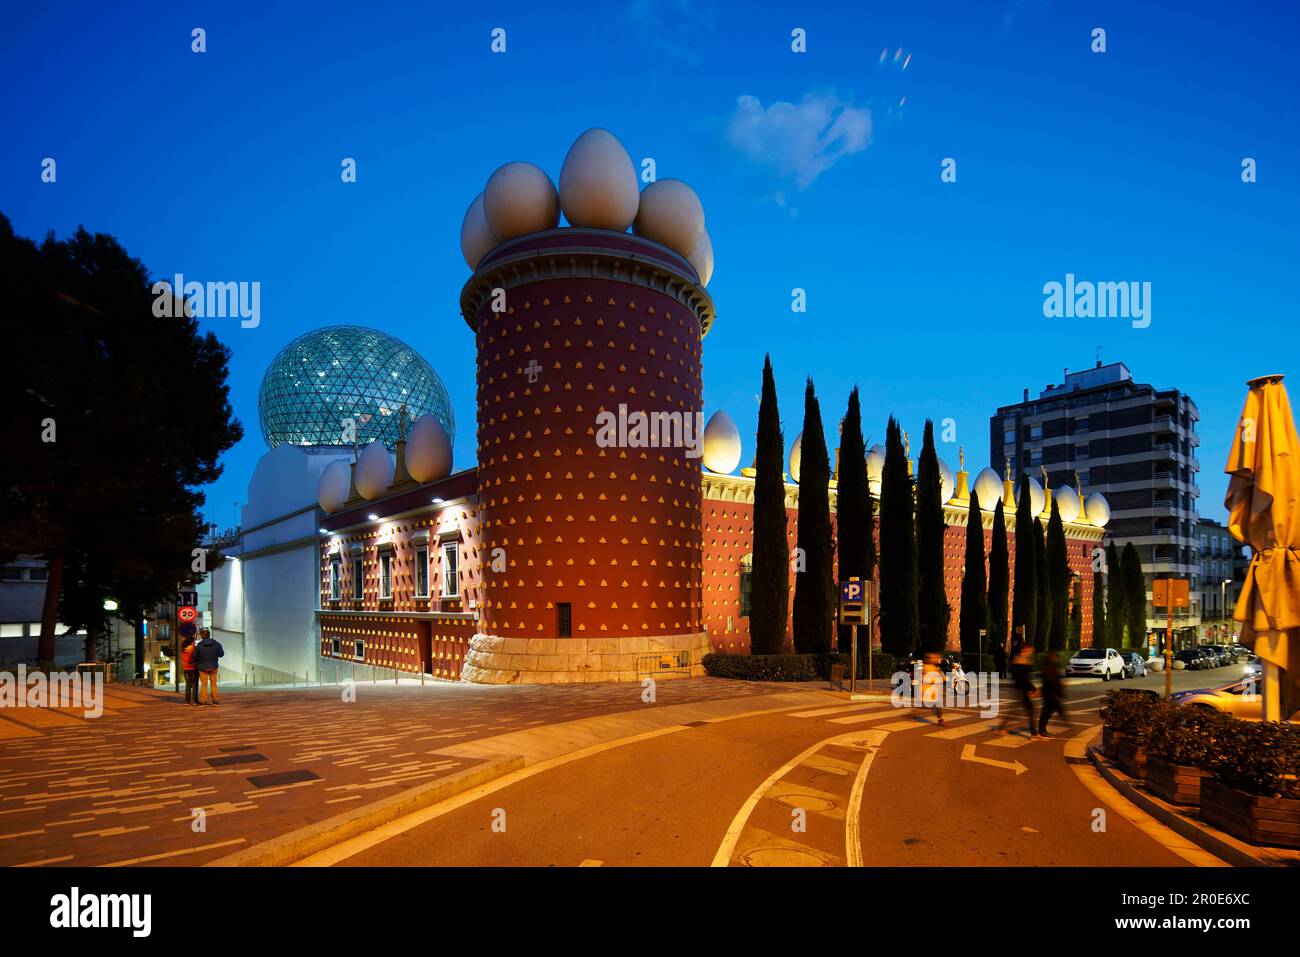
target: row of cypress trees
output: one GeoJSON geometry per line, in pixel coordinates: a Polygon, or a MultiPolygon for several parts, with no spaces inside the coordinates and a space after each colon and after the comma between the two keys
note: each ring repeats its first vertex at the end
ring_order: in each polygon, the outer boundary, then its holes
{"type": "MultiPolygon", "coordinates": [[[[796,653],[849,651],[850,633],[846,626],[835,635],[835,563],[838,556],[839,577],[871,581],[877,559],[872,531],[874,507],[868,482],[858,388],[852,390],[841,426],[837,553],[833,546],[829,503],[830,461],[813,380],[806,382],[795,552],[790,552],[785,507],[784,442],[770,356],[765,358],[756,447],[753,550],[751,570],[751,652],[771,655],[785,650],[785,625],[789,599],[789,570],[794,569],[793,632],[796,653]]],[[[1079,601],[1071,601],[1071,580],[1063,523],[1055,500],[1046,526],[1026,508],[1016,510],[1014,595],[1009,584],[1009,554],[1003,502],[996,503],[986,579],[982,514],[973,490],[967,526],[959,624],[960,645],[968,667],[979,667],[980,657],[1023,636],[1038,650],[1063,650],[1080,642],[1082,614],[1079,601]]],[[[944,586],[942,485],[931,421],[927,420],[914,484],[899,423],[891,416],[887,426],[879,511],[879,625],[882,650],[895,655],[945,650],[951,609],[944,586]]],[[[1094,645],[1139,645],[1145,637],[1145,594],[1138,555],[1130,542],[1120,557],[1111,543],[1107,563],[1112,587],[1094,590],[1094,645]]],[[[1028,486],[1021,480],[1022,501],[1028,486]]]]}

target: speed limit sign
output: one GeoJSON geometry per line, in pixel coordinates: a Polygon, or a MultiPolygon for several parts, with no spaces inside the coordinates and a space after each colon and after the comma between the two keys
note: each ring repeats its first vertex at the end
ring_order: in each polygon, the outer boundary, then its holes
{"type": "Polygon", "coordinates": [[[182,606],[177,611],[177,616],[179,621],[189,623],[196,621],[198,613],[196,608],[192,606],[182,606]]]}

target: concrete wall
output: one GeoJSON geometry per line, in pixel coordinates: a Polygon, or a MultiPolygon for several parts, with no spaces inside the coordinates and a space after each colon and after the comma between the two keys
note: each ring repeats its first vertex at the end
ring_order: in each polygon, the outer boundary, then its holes
{"type": "Polygon", "coordinates": [[[289,550],[271,553],[245,560],[244,580],[245,586],[243,652],[244,664],[300,673],[313,668],[317,657],[318,633],[316,619],[318,568],[317,546],[314,540],[308,544],[289,550]]]}

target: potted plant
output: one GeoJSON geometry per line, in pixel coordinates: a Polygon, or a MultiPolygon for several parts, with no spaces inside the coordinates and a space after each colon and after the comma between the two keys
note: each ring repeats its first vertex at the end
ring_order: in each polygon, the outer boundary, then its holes
{"type": "Polygon", "coordinates": [[[1151,727],[1146,744],[1145,784],[1149,792],[1172,804],[1195,805],[1199,804],[1202,780],[1208,776],[1209,759],[1216,749],[1219,736],[1232,734],[1231,720],[1211,710],[1197,707],[1173,707],[1167,709],[1151,727]]]}
{"type": "Polygon", "coordinates": [[[1142,778],[1146,759],[1145,745],[1147,736],[1157,715],[1167,707],[1154,692],[1135,689],[1109,692],[1099,713],[1103,723],[1103,752],[1132,777],[1142,778]]]}
{"type": "Polygon", "coordinates": [[[1202,781],[1199,814],[1202,820],[1241,840],[1257,844],[1300,847],[1300,784],[1296,781],[1300,766],[1300,727],[1274,722],[1257,722],[1227,719],[1230,723],[1228,733],[1217,737],[1208,762],[1213,776],[1202,781]]]}

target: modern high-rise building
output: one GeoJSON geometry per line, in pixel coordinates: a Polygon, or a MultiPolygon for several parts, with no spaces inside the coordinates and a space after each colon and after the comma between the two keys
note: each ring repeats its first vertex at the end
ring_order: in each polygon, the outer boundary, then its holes
{"type": "MultiPolygon", "coordinates": [[[[1197,503],[1199,462],[1196,457],[1198,408],[1190,397],[1176,389],[1162,389],[1136,382],[1124,363],[1098,364],[1092,369],[1065,373],[1063,383],[1047,385],[1035,398],[1025,388],[1021,402],[998,408],[990,420],[990,449],[994,462],[1010,462],[1013,473],[1045,474],[1052,488],[1079,483],[1104,493],[1112,510],[1106,537],[1120,548],[1132,541],[1141,559],[1148,594],[1147,629],[1165,629],[1164,612],[1154,613],[1149,603],[1153,577],[1192,578],[1200,573],[1197,503]]],[[[1201,620],[1199,601],[1174,616],[1175,630],[1182,641],[1192,639],[1201,620]]]]}

